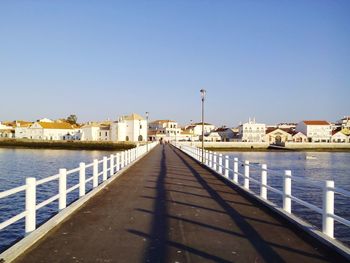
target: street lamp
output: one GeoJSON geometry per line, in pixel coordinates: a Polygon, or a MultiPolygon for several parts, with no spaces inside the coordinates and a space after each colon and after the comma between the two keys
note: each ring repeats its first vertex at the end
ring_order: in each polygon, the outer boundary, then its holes
{"type": "Polygon", "coordinates": [[[146,147],[148,153],[148,131],[149,123],[148,125],[149,116],[149,112],[146,112],[146,120],[147,124],[146,137],[146,147]]]}
{"type": "Polygon", "coordinates": [[[206,94],[206,90],[202,89],[200,91],[201,95],[202,105],[202,156],[201,160],[203,164],[204,162],[204,102],[206,94]]]}

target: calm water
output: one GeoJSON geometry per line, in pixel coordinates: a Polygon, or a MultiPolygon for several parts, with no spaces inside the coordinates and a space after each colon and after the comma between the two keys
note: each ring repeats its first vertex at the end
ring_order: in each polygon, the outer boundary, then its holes
{"type": "MultiPolygon", "coordinates": [[[[104,156],[109,156],[112,152],[100,151],[87,151],[63,150],[7,149],[0,148],[0,192],[18,186],[25,184],[25,177],[34,177],[38,179],[44,178],[58,173],[59,168],[65,168],[70,169],[78,167],[80,162],[91,163],[95,158],[100,159],[104,156]]],[[[11,217],[23,211],[24,211],[24,193],[22,192],[0,200],[0,223],[11,217]]],[[[0,252],[17,240],[24,236],[24,218],[16,223],[0,231],[0,252]]],[[[57,181],[38,186],[37,191],[41,193],[37,195],[37,203],[57,194],[57,181]]],[[[42,223],[48,219],[57,212],[58,202],[56,201],[37,211],[38,224],[42,223]]],[[[68,176],[68,187],[70,187],[78,182],[78,172],[68,176]]],[[[78,189],[69,194],[67,204],[71,202],[78,197],[78,189]]],[[[90,167],[86,172],[89,177],[92,175],[92,170],[90,167]]],[[[92,189],[92,181],[87,186],[87,191],[92,189]]]]}
{"type": "MultiPolygon", "coordinates": [[[[307,153],[303,152],[231,152],[226,154],[237,157],[241,160],[248,160],[257,164],[266,163],[271,171],[268,176],[268,184],[281,189],[283,170],[288,169],[292,170],[292,176],[306,177],[312,180],[321,180],[330,179],[335,181],[335,185],[350,191],[350,153],[324,152],[307,153]],[[306,155],[313,155],[317,159],[310,160],[306,159],[306,155]]],[[[31,176],[39,179],[58,173],[59,168],[73,169],[81,162],[89,163],[96,158],[100,159],[111,154],[111,152],[97,151],[44,150],[20,149],[0,149],[0,191],[1,191],[25,184],[25,178],[31,176]]],[[[0,223],[24,210],[24,193],[0,200],[0,223]]],[[[321,207],[321,189],[294,182],[292,188],[292,194],[298,197],[321,207]]],[[[24,235],[24,219],[0,232],[0,252],[24,235]]],[[[321,217],[298,204],[292,203],[293,212],[320,228],[321,217]]],[[[336,195],[335,213],[350,220],[350,198],[346,198],[336,195]]],[[[52,196],[57,194],[57,182],[53,182],[46,185],[38,187],[38,203],[52,196]]],[[[57,201],[38,211],[38,224],[42,223],[57,212],[57,201]]],[[[350,230],[337,222],[335,226],[336,237],[350,245],[350,230]]],[[[281,206],[281,197],[268,191],[268,198],[281,206]]],[[[68,179],[68,188],[78,182],[78,174],[72,174],[68,179]]],[[[251,177],[259,178],[260,169],[251,167],[251,177]]],[[[68,194],[68,204],[78,197],[78,191],[68,194]]],[[[259,193],[259,188],[251,182],[251,188],[259,193]]],[[[88,168],[87,177],[93,172],[88,168]]],[[[91,183],[87,186],[87,190],[92,188],[91,183]]],[[[242,173],[244,167],[240,166],[240,170],[242,173]]]]}
{"type": "MultiPolygon", "coordinates": [[[[327,180],[334,180],[336,186],[350,191],[350,152],[233,152],[227,153],[223,153],[233,157],[237,157],[241,160],[248,160],[256,165],[253,165],[250,170],[251,176],[260,181],[260,164],[267,164],[268,169],[272,169],[268,173],[268,184],[282,190],[282,177],[285,170],[292,170],[292,176],[296,176],[306,178],[316,182],[327,180]],[[317,159],[307,159],[306,156],[313,156],[317,159]]],[[[322,208],[322,192],[320,188],[308,185],[300,182],[292,181],[292,195],[322,208]]],[[[320,215],[292,201],[292,212],[321,229],[322,220],[320,215]]],[[[350,199],[337,194],[335,196],[335,214],[350,220],[350,199]]],[[[335,222],[335,237],[350,246],[350,228],[339,223],[335,222]]],[[[268,199],[282,207],[282,200],[281,196],[268,190],[268,199]]],[[[260,193],[260,187],[251,182],[250,186],[256,193],[260,193]]],[[[244,166],[239,165],[240,173],[244,173],[244,166]]],[[[240,177],[240,183],[243,184],[243,179],[240,177]]]]}

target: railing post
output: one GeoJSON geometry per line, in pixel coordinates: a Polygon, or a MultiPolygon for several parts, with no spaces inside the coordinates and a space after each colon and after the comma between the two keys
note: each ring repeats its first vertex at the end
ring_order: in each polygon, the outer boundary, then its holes
{"type": "Polygon", "coordinates": [[[122,169],[124,166],[124,152],[123,150],[120,154],[121,159],[120,162],[120,168],[122,169]]]}
{"type": "Polygon", "coordinates": [[[79,170],[79,197],[81,197],[85,195],[85,189],[86,173],[86,166],[84,162],[81,162],[79,165],[80,169],[79,170]]]}
{"type": "Polygon", "coordinates": [[[211,159],[213,159],[213,155],[211,151],[209,153],[209,167],[213,168],[212,167],[213,160],[211,159]]]}
{"type": "Polygon", "coordinates": [[[106,181],[107,179],[107,157],[105,156],[104,155],[103,160],[103,181],[106,181]]]}
{"type": "Polygon", "coordinates": [[[217,168],[217,154],[215,151],[213,154],[213,170],[215,170],[216,172],[217,168]]]}
{"type": "Polygon", "coordinates": [[[26,178],[26,186],[25,207],[26,211],[25,224],[25,232],[28,233],[34,231],[36,228],[36,178],[32,177],[28,177],[30,178],[26,178]]]}
{"type": "Polygon", "coordinates": [[[247,159],[244,164],[244,189],[245,187],[248,191],[249,189],[249,181],[250,183],[249,178],[249,162],[247,159]]]}
{"type": "Polygon", "coordinates": [[[286,212],[291,213],[291,171],[289,170],[285,170],[285,172],[283,182],[283,208],[286,212]]]}
{"type": "Polygon", "coordinates": [[[223,162],[222,155],[220,152],[219,157],[219,163],[218,167],[219,165],[218,170],[219,170],[218,173],[221,174],[222,174],[223,170],[223,162]]]}
{"type": "Polygon", "coordinates": [[[260,196],[262,198],[266,200],[267,200],[267,186],[266,188],[267,182],[267,166],[266,164],[262,164],[261,179],[260,196]]]}
{"type": "Polygon", "coordinates": [[[98,161],[99,160],[95,159],[93,161],[93,188],[97,187],[98,185],[98,161]]]}
{"type": "Polygon", "coordinates": [[[120,168],[120,153],[117,153],[116,156],[116,172],[118,172],[120,168]]]}
{"type": "Polygon", "coordinates": [[[229,179],[229,156],[227,155],[225,155],[225,171],[224,173],[225,177],[229,179]]]}
{"type": "Polygon", "coordinates": [[[128,150],[127,150],[125,151],[124,152],[124,163],[123,167],[127,166],[128,156],[128,150]]]}
{"type": "Polygon", "coordinates": [[[209,152],[207,149],[205,152],[205,165],[207,165],[208,167],[209,163],[209,152]]]}
{"type": "Polygon", "coordinates": [[[59,169],[59,210],[66,208],[66,199],[67,192],[66,194],[67,188],[67,170],[63,168],[64,169],[59,169]]]}
{"type": "Polygon", "coordinates": [[[334,238],[334,218],[333,220],[332,216],[334,213],[334,181],[330,180],[326,180],[325,183],[323,190],[323,204],[322,225],[322,232],[331,238],[334,238]]]}
{"type": "Polygon", "coordinates": [[[110,176],[113,176],[115,170],[114,161],[115,156],[112,154],[110,156],[110,176]]]}
{"type": "Polygon", "coordinates": [[[234,169],[233,176],[233,180],[237,185],[238,183],[238,159],[236,156],[234,159],[234,164],[233,171],[234,169]]]}

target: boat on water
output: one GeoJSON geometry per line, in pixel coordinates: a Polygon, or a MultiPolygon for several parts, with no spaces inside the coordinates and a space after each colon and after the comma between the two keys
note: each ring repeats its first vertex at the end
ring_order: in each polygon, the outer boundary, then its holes
{"type": "Polygon", "coordinates": [[[317,159],[317,157],[312,155],[308,155],[304,158],[307,160],[312,160],[317,159]]]}

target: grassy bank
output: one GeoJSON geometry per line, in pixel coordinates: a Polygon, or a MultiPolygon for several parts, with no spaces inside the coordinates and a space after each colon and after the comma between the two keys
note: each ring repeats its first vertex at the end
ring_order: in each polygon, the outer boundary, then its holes
{"type": "Polygon", "coordinates": [[[126,142],[120,142],[116,143],[112,142],[106,142],[84,141],[51,141],[29,140],[8,139],[0,140],[0,148],[21,148],[44,149],[57,149],[80,150],[103,150],[107,151],[124,150],[133,148],[136,146],[134,143],[126,142]]]}

